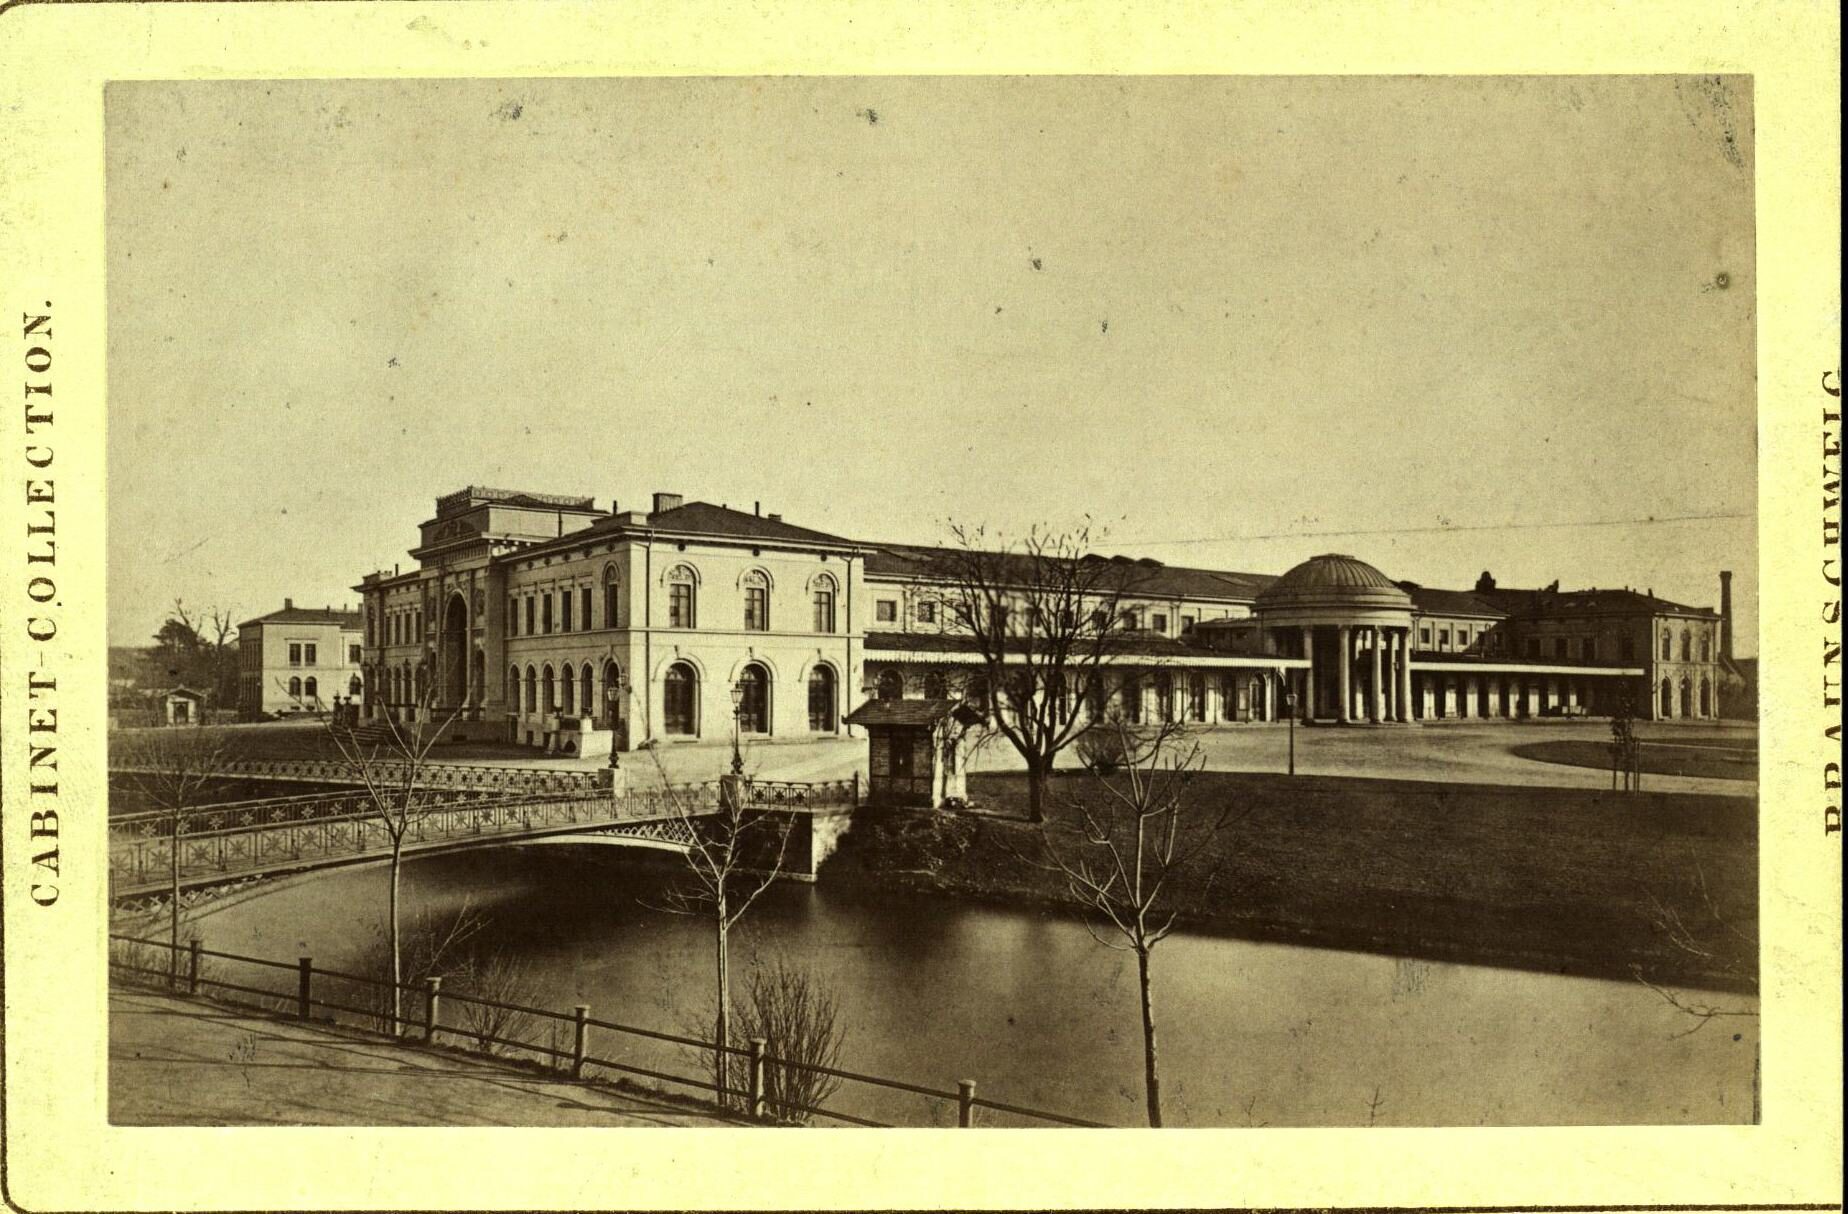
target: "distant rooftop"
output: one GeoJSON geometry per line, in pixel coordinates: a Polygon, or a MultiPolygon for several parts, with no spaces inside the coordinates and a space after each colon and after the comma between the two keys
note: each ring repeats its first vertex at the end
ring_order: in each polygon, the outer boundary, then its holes
{"type": "Polygon", "coordinates": [[[292,600],[285,599],[285,604],[282,609],[241,622],[240,627],[271,624],[330,624],[357,631],[363,626],[361,614],[355,610],[344,610],[327,607],[319,609],[295,607],[292,600]]]}
{"type": "Polygon", "coordinates": [[[546,494],[520,490],[511,490],[474,486],[444,495],[436,499],[436,514],[440,517],[462,512],[480,504],[497,504],[552,509],[562,509],[583,512],[597,512],[593,498],[585,496],[546,494]]]}

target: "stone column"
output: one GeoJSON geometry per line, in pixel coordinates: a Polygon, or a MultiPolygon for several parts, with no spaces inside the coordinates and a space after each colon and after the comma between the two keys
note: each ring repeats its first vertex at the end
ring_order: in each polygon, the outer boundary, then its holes
{"type": "Polygon", "coordinates": [[[1303,692],[1301,708],[1301,718],[1305,723],[1314,719],[1315,680],[1314,661],[1313,627],[1304,626],[1302,630],[1304,656],[1308,663],[1303,672],[1303,692]]]}
{"type": "Polygon", "coordinates": [[[1353,659],[1352,628],[1346,624],[1337,627],[1339,662],[1337,671],[1339,700],[1337,720],[1346,724],[1351,718],[1352,712],[1351,670],[1353,659]]]}
{"type": "Polygon", "coordinates": [[[1412,720],[1411,701],[1410,658],[1410,629],[1395,630],[1394,639],[1395,677],[1395,718],[1402,723],[1408,723],[1412,720]]]}
{"type": "Polygon", "coordinates": [[[1267,723],[1276,721],[1275,702],[1276,678],[1273,674],[1266,673],[1262,679],[1263,691],[1263,718],[1267,723]]]}
{"type": "Polygon", "coordinates": [[[1382,679],[1382,648],[1385,638],[1384,631],[1376,625],[1369,629],[1371,649],[1371,678],[1369,699],[1370,719],[1375,725],[1385,720],[1385,700],[1382,679]]]}

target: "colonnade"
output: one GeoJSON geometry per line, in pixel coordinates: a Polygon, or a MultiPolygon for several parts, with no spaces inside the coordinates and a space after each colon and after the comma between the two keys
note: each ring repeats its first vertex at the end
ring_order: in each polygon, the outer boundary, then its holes
{"type": "MultiPolygon", "coordinates": [[[[1366,699],[1359,715],[1371,723],[1411,721],[1412,699],[1409,626],[1335,625],[1338,651],[1336,721],[1346,723],[1356,719],[1353,668],[1359,652],[1371,657],[1366,699]]],[[[1314,626],[1301,626],[1302,650],[1309,663],[1304,680],[1305,692],[1298,707],[1303,721],[1315,720],[1317,686],[1314,626]]]]}

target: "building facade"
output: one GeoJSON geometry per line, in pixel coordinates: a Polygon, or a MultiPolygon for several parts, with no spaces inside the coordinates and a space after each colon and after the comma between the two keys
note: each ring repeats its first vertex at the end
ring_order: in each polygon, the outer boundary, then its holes
{"type": "MultiPolygon", "coordinates": [[[[590,498],[470,487],[439,499],[410,553],[417,567],[369,574],[360,582],[364,713],[442,719],[453,736],[503,738],[562,752],[701,739],[846,736],[848,713],[868,698],[985,699],[984,660],[945,604],[944,550],[853,540],[788,524],[779,516],[655,494],[647,511],[600,510],[590,498]]],[[[1136,676],[1070,694],[1087,696],[1087,709],[1216,725],[1299,717],[1305,721],[1403,723],[1459,718],[1611,714],[1624,699],[1639,718],[1715,718],[1729,637],[1720,613],[1628,590],[1503,589],[1485,572],[1470,591],[1436,590],[1392,580],[1362,560],[1328,553],[1277,576],[1175,567],[1148,560],[1088,557],[1122,567],[1126,589],[1112,601],[1110,666],[1136,676]]],[[[1023,609],[1018,626],[1027,645],[1035,626],[1023,609]]]]}
{"type": "Polygon", "coordinates": [[[361,698],[364,694],[363,632],[360,612],[349,610],[298,608],[287,598],[282,609],[241,623],[238,628],[239,714],[246,720],[327,712],[336,697],[361,698]]]}

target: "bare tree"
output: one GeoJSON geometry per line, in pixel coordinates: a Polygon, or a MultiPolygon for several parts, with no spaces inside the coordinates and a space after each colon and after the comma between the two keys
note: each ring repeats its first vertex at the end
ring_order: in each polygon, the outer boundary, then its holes
{"type": "Polygon", "coordinates": [[[177,978],[180,941],[181,903],[181,858],[188,811],[212,801],[212,789],[224,777],[232,756],[223,736],[216,731],[200,728],[156,728],[118,737],[118,754],[112,757],[129,782],[152,807],[166,814],[169,861],[168,915],[169,925],[169,981],[177,978]]]}
{"type": "Polygon", "coordinates": [[[1189,791],[1203,764],[1198,744],[1185,741],[1181,727],[1164,721],[1140,730],[1117,718],[1100,726],[1118,733],[1119,775],[1093,771],[1092,795],[1069,801],[1076,828],[1052,824],[1042,828],[1042,843],[1051,863],[1064,877],[1070,899],[1086,913],[1087,928],[1100,944],[1136,955],[1143,1036],[1147,1116],[1150,1127],[1162,1126],[1161,1087],[1151,968],[1153,950],[1171,933],[1185,901],[1205,896],[1213,881],[1212,850],[1218,834],[1235,821],[1230,806],[1206,806],[1189,791]]]}
{"type": "Polygon", "coordinates": [[[236,697],[235,631],[234,610],[211,608],[200,614],[189,607],[177,597],[155,638],[157,655],[171,678],[210,694],[210,705],[215,708],[236,697]]]}
{"type": "Polygon", "coordinates": [[[722,781],[716,804],[695,791],[670,785],[658,755],[653,755],[664,798],[685,829],[690,841],[686,857],[690,881],[667,892],[665,910],[707,917],[714,927],[716,994],[713,1062],[717,1102],[726,1104],[727,1049],[731,1044],[729,934],[759,896],[781,873],[793,820],[786,814],[752,811],[744,778],[734,776],[722,781]]]}
{"type": "MultiPolygon", "coordinates": [[[[1124,610],[1125,601],[1148,576],[1148,565],[1130,559],[1101,557],[1090,551],[1095,538],[1088,523],[1066,532],[1035,527],[1018,544],[998,543],[981,527],[952,526],[956,547],[940,550],[929,564],[926,594],[934,595],[948,624],[973,639],[994,704],[993,723],[1026,762],[1029,791],[1029,821],[1043,823],[1048,782],[1056,757],[1096,722],[1085,701],[1102,699],[1100,670],[1121,650],[1129,627],[1124,610]]],[[[1120,673],[1117,682],[1127,687],[1134,676],[1120,673]]]]}
{"type": "MultiPolygon", "coordinates": [[[[1643,915],[1659,939],[1706,972],[1729,983],[1749,983],[1756,977],[1746,959],[1756,957],[1757,935],[1741,930],[1722,908],[1709,887],[1702,864],[1693,861],[1686,896],[1665,897],[1655,890],[1648,893],[1643,915]]],[[[1648,979],[1641,964],[1632,964],[1632,976],[1671,1007],[1691,1019],[1690,1025],[1672,1037],[1690,1036],[1717,1019],[1759,1018],[1757,1009],[1726,1006],[1682,995],[1648,979]]]]}
{"type": "Polygon", "coordinates": [[[427,693],[409,722],[387,719],[367,731],[351,730],[338,721],[329,722],[327,734],[364,792],[370,807],[389,840],[388,920],[387,929],[391,966],[390,1032],[396,1036],[402,1023],[403,943],[401,936],[401,875],[404,845],[414,826],[444,801],[442,790],[430,787],[425,780],[431,751],[462,708],[453,708],[445,720],[437,721],[427,693]]]}
{"type": "MultiPolygon", "coordinates": [[[[764,1068],[764,1093],[767,1110],[774,1119],[793,1124],[805,1124],[839,1087],[842,1080],[817,1068],[838,1068],[845,1036],[834,995],[815,973],[778,957],[751,970],[748,989],[732,1012],[740,1039],[764,1038],[773,1061],[764,1068]]],[[[748,1059],[734,1057],[728,1067],[734,1089],[748,1083],[748,1059]]]]}

